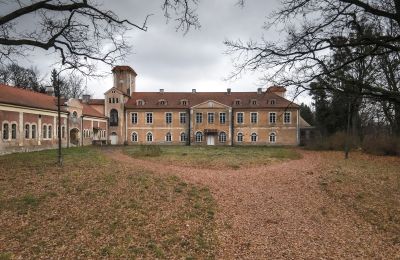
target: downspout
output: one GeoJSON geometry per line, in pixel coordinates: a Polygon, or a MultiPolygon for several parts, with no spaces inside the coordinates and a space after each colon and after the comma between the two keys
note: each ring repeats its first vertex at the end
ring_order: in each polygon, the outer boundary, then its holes
{"type": "Polygon", "coordinates": [[[191,144],[191,116],[190,109],[186,110],[188,111],[188,124],[189,126],[188,131],[189,129],[188,133],[188,137],[186,143],[186,145],[190,146],[191,144]]]}
{"type": "Polygon", "coordinates": [[[231,112],[231,120],[230,124],[231,130],[231,146],[234,146],[234,135],[235,137],[234,132],[234,112],[232,107],[231,112]]]}
{"type": "Polygon", "coordinates": [[[128,144],[128,140],[127,136],[128,130],[127,131],[128,121],[128,114],[126,108],[124,108],[125,110],[125,140],[126,144],[128,144]]]}
{"type": "Polygon", "coordinates": [[[80,131],[81,141],[81,146],[83,147],[84,146],[83,141],[83,133],[82,135],[83,131],[83,125],[84,119],[83,121],[84,116],[82,114],[81,119],[81,127],[80,131]]]}

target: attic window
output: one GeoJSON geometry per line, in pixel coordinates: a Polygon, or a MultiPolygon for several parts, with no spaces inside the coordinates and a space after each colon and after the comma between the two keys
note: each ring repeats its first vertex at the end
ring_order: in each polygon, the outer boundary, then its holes
{"type": "Polygon", "coordinates": [[[181,105],[186,106],[188,102],[186,99],[183,99],[180,101],[181,105]]]}
{"type": "Polygon", "coordinates": [[[137,100],[137,105],[140,106],[144,105],[144,100],[137,100]]]}
{"type": "Polygon", "coordinates": [[[276,101],[277,100],[274,99],[270,100],[270,104],[273,105],[277,104],[276,103],[276,101]]]}
{"type": "Polygon", "coordinates": [[[167,104],[166,100],[162,99],[159,100],[159,105],[166,105],[167,104]]]}
{"type": "Polygon", "coordinates": [[[257,105],[257,100],[255,99],[251,99],[251,104],[253,105],[257,105]]]}
{"type": "Polygon", "coordinates": [[[240,105],[241,104],[241,100],[240,99],[236,99],[235,101],[235,105],[240,105]]]}

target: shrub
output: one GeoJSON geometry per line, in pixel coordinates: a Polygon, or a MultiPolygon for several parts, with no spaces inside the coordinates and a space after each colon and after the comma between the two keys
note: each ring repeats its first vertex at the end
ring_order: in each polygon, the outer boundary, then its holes
{"type": "Polygon", "coordinates": [[[159,146],[153,145],[141,145],[139,150],[139,154],[140,156],[151,157],[157,157],[161,155],[161,148],[159,146]]]}
{"type": "Polygon", "coordinates": [[[391,137],[387,136],[379,136],[381,137],[373,136],[368,136],[366,137],[365,137],[362,144],[362,148],[365,152],[376,155],[387,156],[400,156],[400,139],[398,138],[391,137]]]}
{"type": "MultiPolygon", "coordinates": [[[[306,149],[315,150],[343,150],[345,149],[346,141],[346,133],[344,132],[336,132],[336,133],[328,137],[315,137],[313,140],[306,144],[306,149]]],[[[349,143],[349,149],[353,149],[359,146],[359,141],[358,137],[354,136],[350,136],[349,143]]]]}

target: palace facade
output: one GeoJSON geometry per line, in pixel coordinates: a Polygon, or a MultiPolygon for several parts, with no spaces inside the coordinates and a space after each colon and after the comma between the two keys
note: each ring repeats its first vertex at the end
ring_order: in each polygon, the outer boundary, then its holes
{"type": "MultiPolygon", "coordinates": [[[[189,92],[165,92],[162,88],[157,92],[136,92],[136,73],[130,66],[117,66],[112,69],[114,80],[113,86],[105,93],[104,99],[92,99],[86,95],[81,99],[72,99],[62,102],[61,123],[62,143],[64,147],[88,145],[93,143],[119,145],[151,144],[174,145],[298,145],[300,141],[300,128],[310,126],[299,116],[299,106],[285,98],[286,88],[273,86],[264,91],[260,88],[253,92],[233,92],[229,89],[225,92],[198,92],[194,89],[189,92]]],[[[0,153],[56,148],[58,140],[57,100],[53,95],[37,93],[19,88],[0,85],[0,123],[1,130],[0,153]]]]}

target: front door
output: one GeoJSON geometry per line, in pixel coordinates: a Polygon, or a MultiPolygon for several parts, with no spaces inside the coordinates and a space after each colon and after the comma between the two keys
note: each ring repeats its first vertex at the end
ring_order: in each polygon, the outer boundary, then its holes
{"type": "Polygon", "coordinates": [[[116,133],[112,133],[110,136],[110,139],[111,145],[117,145],[118,141],[118,135],[116,133]]]}
{"type": "Polygon", "coordinates": [[[207,138],[207,145],[215,145],[215,137],[212,135],[208,135],[207,138]]]}

